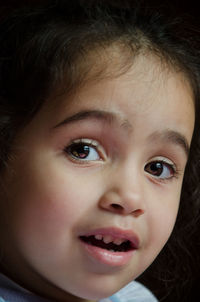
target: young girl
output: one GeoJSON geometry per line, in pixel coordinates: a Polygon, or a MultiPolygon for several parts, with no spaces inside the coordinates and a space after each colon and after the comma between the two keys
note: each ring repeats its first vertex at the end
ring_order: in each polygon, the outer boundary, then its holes
{"type": "Polygon", "coordinates": [[[158,14],[148,13],[131,1],[116,2],[108,1],[59,1],[48,1],[44,6],[23,8],[3,18],[0,27],[0,79],[1,182],[0,201],[1,301],[98,301],[156,301],[153,295],[139,284],[131,281],[142,273],[154,260],[168,240],[176,220],[184,173],[191,145],[196,143],[197,120],[199,88],[198,62],[190,44],[181,38],[175,24],[165,24],[158,14]]]}

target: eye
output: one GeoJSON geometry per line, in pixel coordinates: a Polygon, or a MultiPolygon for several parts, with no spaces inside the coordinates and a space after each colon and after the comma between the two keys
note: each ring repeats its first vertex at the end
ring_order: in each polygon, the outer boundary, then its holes
{"type": "Polygon", "coordinates": [[[98,161],[102,159],[102,154],[100,150],[101,148],[97,142],[93,140],[81,139],[82,140],[77,140],[72,142],[70,145],[65,148],[65,152],[71,157],[76,160],[81,161],[98,161]]]}
{"type": "Polygon", "coordinates": [[[163,160],[159,161],[153,161],[149,163],[146,164],[144,170],[148,173],[157,178],[162,179],[169,179],[175,176],[176,172],[176,170],[173,163],[170,163],[163,160]]]}

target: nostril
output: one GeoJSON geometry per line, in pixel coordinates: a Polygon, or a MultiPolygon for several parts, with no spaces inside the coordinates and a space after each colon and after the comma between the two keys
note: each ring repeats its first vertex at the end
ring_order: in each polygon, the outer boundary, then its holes
{"type": "Polygon", "coordinates": [[[118,204],[113,203],[112,202],[111,207],[117,210],[121,210],[124,208],[122,206],[118,204]]]}
{"type": "Polygon", "coordinates": [[[102,210],[104,210],[112,212],[119,215],[133,215],[136,217],[138,217],[144,213],[144,209],[142,207],[143,205],[137,195],[126,193],[115,192],[114,190],[106,192],[100,199],[98,205],[98,207],[102,210]]]}
{"type": "MultiPolygon", "coordinates": [[[[122,214],[126,214],[126,209],[122,206],[121,205],[116,203],[112,203],[111,205],[110,203],[110,210],[111,208],[114,212],[122,214]]],[[[135,217],[139,217],[140,215],[144,214],[144,210],[140,209],[136,209],[131,212],[127,212],[129,213],[132,213],[135,217]]]]}
{"type": "Polygon", "coordinates": [[[138,209],[133,212],[135,217],[138,217],[144,214],[144,210],[140,209],[138,209]]]}

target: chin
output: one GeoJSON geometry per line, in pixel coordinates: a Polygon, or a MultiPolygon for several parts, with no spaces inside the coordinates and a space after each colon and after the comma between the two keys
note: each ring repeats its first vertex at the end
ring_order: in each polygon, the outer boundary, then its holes
{"type": "Polygon", "coordinates": [[[74,295],[87,300],[99,300],[104,299],[110,296],[111,296],[127,284],[122,284],[122,285],[117,287],[115,281],[114,284],[109,284],[104,281],[105,282],[100,282],[95,285],[93,283],[93,286],[82,285],[82,286],[78,291],[74,291],[74,295]]]}

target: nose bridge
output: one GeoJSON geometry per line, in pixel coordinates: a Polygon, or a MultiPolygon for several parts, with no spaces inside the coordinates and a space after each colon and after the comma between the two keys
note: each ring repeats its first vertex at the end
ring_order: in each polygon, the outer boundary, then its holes
{"type": "Polygon", "coordinates": [[[127,161],[124,165],[120,166],[118,171],[119,173],[120,174],[116,173],[115,174],[113,178],[113,187],[121,197],[124,201],[129,202],[127,201],[134,203],[137,201],[139,202],[142,197],[142,176],[140,172],[140,170],[136,163],[131,163],[127,161]]]}
{"type": "Polygon", "coordinates": [[[102,201],[101,205],[107,210],[116,212],[124,214],[128,214],[133,213],[138,216],[144,213],[144,191],[142,178],[142,174],[138,165],[136,161],[131,162],[127,160],[127,161],[113,168],[111,173],[108,177],[107,185],[104,196],[102,197],[102,201]]]}

